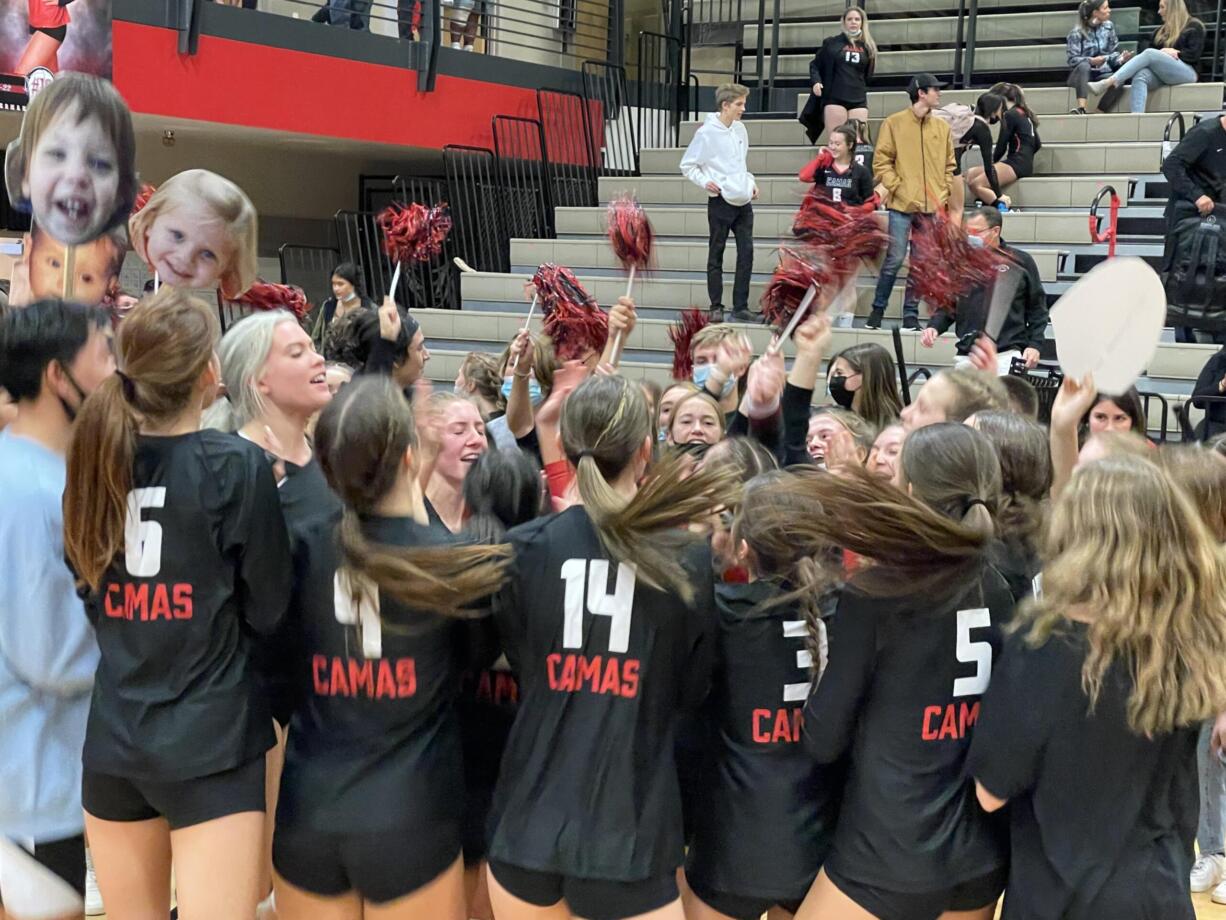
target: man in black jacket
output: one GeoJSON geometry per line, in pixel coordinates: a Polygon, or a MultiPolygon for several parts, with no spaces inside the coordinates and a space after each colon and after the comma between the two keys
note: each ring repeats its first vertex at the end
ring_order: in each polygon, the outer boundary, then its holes
{"type": "MultiPolygon", "coordinates": [[[[1007,375],[1013,357],[1021,357],[1030,369],[1040,361],[1040,346],[1044,339],[1048,317],[1046,296],[1036,264],[1030,254],[1007,244],[1001,237],[1002,213],[994,207],[981,207],[971,212],[964,225],[971,240],[979,240],[985,246],[998,249],[1008,255],[1014,264],[1006,270],[1019,273],[1008,311],[998,331],[993,330],[998,352],[998,374],[1007,375]]],[[[935,309],[919,340],[924,347],[933,347],[938,337],[954,324],[957,336],[987,331],[988,315],[995,284],[1003,282],[1003,276],[998,282],[975,289],[958,301],[954,315],[943,309],[935,309]]]]}
{"type": "MultiPolygon", "coordinates": [[[[1226,115],[1204,119],[1189,130],[1163,163],[1162,170],[1170,185],[1170,195],[1165,212],[1167,231],[1164,248],[1163,272],[1170,272],[1173,267],[1177,238],[1173,230],[1179,221],[1198,215],[1206,217],[1216,212],[1219,220],[1226,220],[1226,134],[1226,115]]],[[[1194,329],[1176,326],[1176,341],[1194,343],[1198,341],[1194,329]]],[[[1223,333],[1214,333],[1211,339],[1219,344],[1226,343],[1223,333]]]]}

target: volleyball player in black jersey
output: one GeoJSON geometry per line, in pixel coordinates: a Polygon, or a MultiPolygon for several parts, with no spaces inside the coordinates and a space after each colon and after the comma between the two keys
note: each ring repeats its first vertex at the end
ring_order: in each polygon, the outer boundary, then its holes
{"type": "Polygon", "coordinates": [[[969,759],[980,803],[992,811],[1009,802],[1011,864],[1002,917],[1008,920],[1193,920],[1188,882],[1198,818],[1197,734],[1200,723],[1223,709],[1226,693],[1226,553],[1188,496],[1146,458],[1116,456],[1079,466],[1054,507],[1046,535],[1042,597],[1023,606],[985,697],[969,759]],[[1103,564],[1103,547],[1111,547],[1111,564],[1103,564]]]}
{"type": "Polygon", "coordinates": [[[272,471],[259,447],[213,430],[200,430],[202,407],[213,400],[219,376],[214,350],[219,332],[216,316],[209,306],[168,288],[137,305],[119,329],[119,373],[101,385],[81,409],[69,457],[65,505],[65,550],[85,590],[101,653],[84,748],[83,806],[99,884],[110,915],[120,918],[165,917],[169,909],[172,852],[181,917],[250,920],[256,908],[263,827],[265,752],[273,745],[272,714],[256,679],[252,635],[274,630],[285,612],[290,590],[290,550],[272,471]]]}
{"type": "Polygon", "coordinates": [[[819,563],[790,539],[788,522],[797,517],[824,514],[819,503],[782,500],[769,486],[790,474],[771,471],[748,482],[729,537],[736,559],[749,573],[749,583],[716,585],[719,620],[717,670],[707,710],[716,719],[691,796],[693,810],[686,866],[686,920],[755,920],[775,905],[794,913],[808,891],[831,844],[841,791],[840,770],[815,763],[802,744],[803,707],[827,657],[823,616],[834,610],[819,563]]]}
{"type": "Polygon", "coordinates": [[[456,695],[462,661],[460,606],[491,594],[501,580],[505,548],[463,546],[427,522],[416,467],[416,439],[410,405],[391,380],[370,377],[346,386],[320,417],[316,430],[318,456],[329,483],[346,507],[340,526],[322,526],[308,542],[300,658],[295,662],[304,700],[291,720],[273,849],[278,915],[285,920],[321,920],[357,918],[462,920],[466,916],[460,844],[464,789],[456,695]]]}
{"type": "Polygon", "coordinates": [[[829,665],[805,708],[805,741],[810,752],[824,764],[850,758],[832,849],[797,916],[798,920],[935,920],[939,917],[987,920],[1003,887],[1006,855],[994,822],[977,807],[965,768],[966,754],[999,642],[999,629],[1013,608],[1007,585],[988,563],[1001,472],[988,439],[963,425],[939,423],[909,434],[900,461],[901,490],[853,468],[837,476],[811,475],[781,482],[776,489],[820,502],[826,514],[795,519],[793,542],[835,543],[873,563],[858,569],[843,593],[829,631],[829,665]]]}
{"type": "Polygon", "coordinates": [[[709,548],[689,535],[682,525],[707,517],[727,500],[732,473],[704,470],[682,479],[685,457],[674,460],[640,487],[654,441],[647,403],[638,384],[616,376],[596,376],[577,386],[563,406],[561,432],[564,451],[576,468],[581,504],[514,529],[508,534],[514,554],[510,579],[495,601],[497,624],[521,689],[520,707],[507,744],[494,801],[489,859],[491,896],[498,920],[580,916],[592,920],[638,917],[682,918],[675,873],[682,860],[681,808],[673,746],[678,711],[704,697],[710,680],[713,634],[712,568],[709,548]]]}

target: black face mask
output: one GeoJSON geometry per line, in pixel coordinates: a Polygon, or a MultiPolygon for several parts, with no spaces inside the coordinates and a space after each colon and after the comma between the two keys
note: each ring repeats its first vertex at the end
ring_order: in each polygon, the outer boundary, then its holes
{"type": "Polygon", "coordinates": [[[76,381],[66,366],[61,365],[61,370],[64,376],[78,395],[79,400],[78,404],[75,408],[67,402],[62,396],[57,396],[70,422],[74,422],[80,407],[86,399],[86,394],[76,381]]]}
{"type": "Polygon", "coordinates": [[[842,375],[836,375],[829,378],[828,386],[831,397],[838,406],[844,409],[850,410],[854,400],[854,392],[849,390],[846,385],[847,377],[842,375]]]}

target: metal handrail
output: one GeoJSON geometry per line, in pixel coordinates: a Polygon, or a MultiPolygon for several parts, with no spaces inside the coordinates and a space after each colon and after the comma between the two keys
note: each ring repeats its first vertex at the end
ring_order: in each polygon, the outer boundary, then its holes
{"type": "Polygon", "coordinates": [[[1089,223],[1089,230],[1091,242],[1096,243],[1108,242],[1108,258],[1114,258],[1118,234],[1118,214],[1120,207],[1120,199],[1114,187],[1108,184],[1101,188],[1090,206],[1089,223]],[[1098,207],[1105,195],[1110,195],[1110,209],[1107,230],[1100,233],[1098,229],[1098,207]]]}

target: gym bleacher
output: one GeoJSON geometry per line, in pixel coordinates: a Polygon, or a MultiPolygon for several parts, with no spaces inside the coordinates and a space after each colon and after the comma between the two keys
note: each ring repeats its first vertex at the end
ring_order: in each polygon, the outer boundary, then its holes
{"type": "MultiPolygon", "coordinates": [[[[995,77],[1013,70],[1039,119],[1043,147],[1036,157],[1036,174],[1007,189],[1017,211],[1005,215],[1004,237],[1035,256],[1051,304],[1082,274],[1107,256],[1107,245],[1090,241],[1090,203],[1105,185],[1113,186],[1121,201],[1116,254],[1139,255],[1158,268],[1163,245],[1166,186],[1160,171],[1164,132],[1177,111],[1189,127],[1197,116],[1222,111],[1224,84],[1210,81],[1152,91],[1147,114],[1129,115],[1127,93],[1116,108],[1126,114],[1071,115],[1072,91],[1064,86],[1064,37],[1076,21],[1072,8],[1048,3],[1023,4],[1054,8],[994,14],[995,4],[980,3],[974,88],[944,91],[942,102],[973,102],[995,77]]],[[[681,124],[680,147],[641,150],[639,176],[605,176],[599,180],[600,207],[556,209],[557,239],[512,239],[510,247],[511,272],[462,274],[463,311],[417,311],[432,350],[431,377],[451,378],[466,351],[502,349],[522,323],[526,308],[525,286],[540,262],[554,261],[570,266],[600,303],[610,305],[625,289],[625,278],[606,241],[604,203],[621,192],[634,192],[649,213],[658,236],[656,272],[634,283],[640,319],[622,360],[625,373],[663,383],[670,379],[672,348],[666,332],[681,309],[707,306],[705,267],[707,249],[706,194],[679,174],[680,154],[700,122],[681,124]]],[[[755,206],[755,244],[751,308],[756,304],[775,265],[779,241],[788,238],[793,215],[806,189],[795,175],[814,153],[791,112],[751,113],[745,118],[750,140],[749,166],[762,192],[755,206]]],[[[957,21],[942,1],[887,0],[870,8],[872,30],[882,52],[873,86],[922,70],[950,78],[957,21]],[[906,9],[907,18],[892,18],[892,11],[906,9]]],[[[1169,328],[1138,388],[1149,397],[1151,437],[1179,439],[1177,412],[1215,346],[1178,344],[1169,328]]],[[[786,14],[779,25],[779,82],[794,87],[797,112],[805,104],[808,60],[823,37],[834,33],[842,4],[819,0],[781,0],[786,14]]],[[[860,272],[855,326],[835,329],[832,352],[858,342],[876,341],[893,351],[891,326],[899,322],[905,269],[892,295],[882,331],[863,328],[876,278],[872,270],[860,272]]],[[[923,366],[935,370],[954,363],[954,337],[945,335],[933,349],[922,348],[915,333],[903,333],[903,351],[910,373],[923,366]]],[[[908,104],[905,93],[893,87],[870,92],[869,107],[874,133],[882,118],[908,104]]],[[[1122,37],[1136,36],[1142,11],[1124,7],[1113,14],[1122,37]]],[[[756,349],[765,348],[771,332],[763,326],[747,326],[756,349]]],[[[725,255],[725,285],[730,291],[735,248],[731,241],[725,255]]],[[[743,26],[754,42],[758,28],[756,22],[743,26]]],[[[1054,361],[1054,340],[1043,355],[1054,361]]],[[[704,82],[718,82],[718,75],[706,72],[704,82]]]]}

